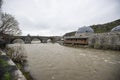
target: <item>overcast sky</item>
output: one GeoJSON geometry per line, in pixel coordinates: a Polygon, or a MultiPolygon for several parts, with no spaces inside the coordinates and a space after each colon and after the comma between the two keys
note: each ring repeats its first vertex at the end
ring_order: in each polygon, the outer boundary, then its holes
{"type": "Polygon", "coordinates": [[[21,25],[19,25],[23,33],[23,35],[31,34],[32,35],[62,35],[67,32],[76,30],[80,27],[82,26],[86,26],[96,24],[104,23],[116,20],[116,19],[120,19],[120,0],[4,0],[3,6],[2,7],[2,11],[12,14],[17,19],[20,24],[21,25]]]}

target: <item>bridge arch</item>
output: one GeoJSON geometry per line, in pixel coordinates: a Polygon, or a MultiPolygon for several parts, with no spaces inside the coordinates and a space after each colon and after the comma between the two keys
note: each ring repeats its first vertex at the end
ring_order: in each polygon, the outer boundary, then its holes
{"type": "Polygon", "coordinates": [[[31,43],[42,43],[42,39],[36,38],[32,38],[31,41],[31,43]]]}
{"type": "Polygon", "coordinates": [[[51,43],[55,43],[55,39],[56,38],[52,37],[48,39],[52,40],[51,41],[51,43]]]}
{"type": "Polygon", "coordinates": [[[11,43],[13,44],[16,43],[20,43],[24,44],[25,43],[24,40],[25,39],[18,38],[11,40],[10,44],[11,43]]]}
{"type": "Polygon", "coordinates": [[[14,42],[12,41],[17,42],[13,40],[18,39],[22,39],[23,40],[25,44],[30,44],[31,42],[32,41],[36,40],[36,37],[38,41],[39,39],[39,42],[43,43],[47,43],[50,42],[55,43],[59,38],[58,37],[50,36],[51,37],[43,36],[13,36],[9,38],[8,43],[12,43],[14,42]]]}
{"type": "Polygon", "coordinates": [[[53,41],[49,38],[47,41],[47,43],[51,43],[53,41]]]}

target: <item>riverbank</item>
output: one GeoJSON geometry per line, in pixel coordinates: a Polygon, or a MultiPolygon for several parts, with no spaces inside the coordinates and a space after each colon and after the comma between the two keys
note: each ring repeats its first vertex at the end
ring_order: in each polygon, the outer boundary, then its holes
{"type": "Polygon", "coordinates": [[[107,33],[100,33],[90,34],[88,35],[88,39],[86,40],[87,44],[85,45],[80,44],[80,42],[76,40],[81,37],[76,38],[75,40],[71,41],[66,40],[65,42],[65,40],[61,43],[59,44],[62,44],[66,46],[77,47],[81,47],[79,48],[84,47],[86,47],[98,49],[111,50],[115,50],[120,51],[120,32],[111,32],[107,33]]]}
{"type": "Polygon", "coordinates": [[[23,57],[20,58],[20,55],[23,56],[24,56],[23,53],[19,54],[20,50],[19,48],[18,54],[15,54],[15,50],[11,47],[7,47],[3,50],[5,51],[0,50],[0,54],[1,52],[0,57],[0,80],[20,80],[18,79],[23,80],[34,80],[31,75],[29,71],[28,69],[27,71],[27,61],[25,58],[24,60],[22,59],[23,57]],[[19,58],[17,58],[18,56],[19,58]],[[15,60],[16,59],[18,60],[15,60]]]}
{"type": "Polygon", "coordinates": [[[104,48],[99,48],[93,47],[86,45],[76,45],[64,44],[59,44],[62,46],[70,47],[77,48],[90,49],[102,50],[113,51],[120,51],[120,50],[116,49],[118,50],[114,49],[104,48]]]}
{"type": "Polygon", "coordinates": [[[119,50],[107,49],[100,48],[96,48],[90,47],[86,45],[72,45],[66,44],[68,45],[63,45],[59,44],[62,46],[73,48],[80,49],[91,49],[95,50],[99,50],[103,51],[101,50],[108,51],[112,51],[119,52],[119,50]]]}
{"type": "Polygon", "coordinates": [[[0,50],[0,54],[1,52],[0,57],[0,80],[27,80],[22,73],[15,64],[6,54],[5,52],[4,54],[4,52],[0,50]]]}
{"type": "Polygon", "coordinates": [[[29,71],[29,67],[27,61],[27,56],[23,46],[20,44],[15,45],[17,46],[11,46],[9,45],[7,46],[5,51],[6,51],[7,56],[8,56],[13,60],[17,67],[23,74],[27,80],[34,80],[32,76],[29,71]]]}

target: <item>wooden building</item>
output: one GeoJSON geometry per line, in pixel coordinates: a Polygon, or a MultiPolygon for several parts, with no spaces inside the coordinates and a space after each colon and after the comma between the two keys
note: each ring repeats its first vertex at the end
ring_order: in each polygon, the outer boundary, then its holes
{"type": "Polygon", "coordinates": [[[88,45],[88,38],[86,37],[82,37],[80,38],[65,38],[64,40],[64,44],[68,44],[77,45],[88,45]]]}

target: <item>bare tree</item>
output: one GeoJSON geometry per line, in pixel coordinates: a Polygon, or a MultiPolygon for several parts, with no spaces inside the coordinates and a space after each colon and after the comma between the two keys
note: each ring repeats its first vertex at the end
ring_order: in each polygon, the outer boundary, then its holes
{"type": "Polygon", "coordinates": [[[0,0],[0,9],[2,5],[2,0],[0,0]]]}
{"type": "Polygon", "coordinates": [[[0,33],[12,35],[16,36],[14,35],[20,35],[21,33],[21,31],[18,25],[19,25],[17,21],[16,19],[15,21],[15,19],[12,15],[4,13],[2,13],[1,16],[2,24],[0,26],[0,33]]]}

